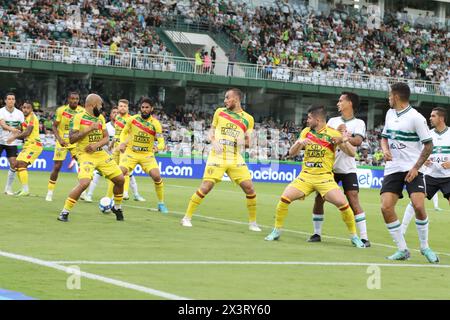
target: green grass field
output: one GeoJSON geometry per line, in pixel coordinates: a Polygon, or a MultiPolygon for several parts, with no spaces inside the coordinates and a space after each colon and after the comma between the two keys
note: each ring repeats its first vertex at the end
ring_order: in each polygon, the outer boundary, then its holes
{"type": "MultiPolygon", "coordinates": [[[[49,173],[30,172],[30,185],[32,196],[24,198],[8,197],[2,193],[0,197],[0,288],[19,292],[37,299],[157,299],[176,298],[203,299],[450,299],[448,280],[450,276],[450,246],[448,234],[450,223],[450,210],[442,197],[439,203],[446,211],[434,212],[431,202],[427,202],[430,222],[430,246],[440,254],[441,262],[438,267],[429,264],[417,250],[419,246],[414,223],[408,229],[407,240],[413,256],[407,262],[390,262],[384,258],[396,250],[381,217],[378,190],[362,190],[360,194],[367,216],[369,237],[373,244],[371,248],[357,249],[351,246],[345,226],[335,208],[327,205],[322,243],[306,243],[312,229],[311,212],[313,197],[291,205],[284,232],[279,242],[266,242],[263,237],[270,232],[277,202],[286,184],[256,184],[258,198],[258,222],[262,225],[263,233],[248,232],[245,197],[239,188],[228,182],[220,183],[203,202],[193,220],[193,228],[182,228],[179,223],[190,197],[199,185],[200,180],[165,179],[166,203],[170,211],[167,216],[147,209],[156,207],[156,197],[151,179],[138,177],[139,191],[148,202],[124,201],[125,222],[116,222],[113,215],[101,214],[96,203],[105,192],[106,182],[102,180],[96,191],[94,203],[79,202],[71,213],[69,223],[62,223],[56,220],[68,192],[76,183],[75,174],[60,174],[53,202],[44,201],[49,173]],[[67,289],[67,282],[74,277],[62,268],[77,265],[84,273],[80,281],[81,289],[67,289]],[[380,289],[369,289],[367,283],[371,283],[371,265],[379,265],[380,289]],[[24,256],[40,260],[24,261],[24,256]],[[7,254],[22,255],[15,258],[7,254]]],[[[405,199],[399,202],[398,211],[400,218],[407,203],[405,199]]],[[[6,171],[0,171],[1,192],[6,180],[6,171]]],[[[16,178],[15,189],[20,189],[16,178]]]]}

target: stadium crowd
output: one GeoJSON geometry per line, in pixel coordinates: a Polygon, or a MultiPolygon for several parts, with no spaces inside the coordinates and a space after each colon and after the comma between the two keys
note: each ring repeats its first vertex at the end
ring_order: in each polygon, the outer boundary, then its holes
{"type": "Polygon", "coordinates": [[[216,31],[223,30],[245,51],[250,62],[259,65],[264,77],[272,77],[275,68],[281,66],[311,70],[321,70],[336,71],[348,74],[370,74],[378,76],[426,80],[441,82],[450,81],[450,33],[446,30],[433,27],[413,28],[410,24],[396,20],[386,14],[386,21],[380,21],[378,26],[371,27],[366,16],[358,15],[349,15],[337,9],[333,10],[328,15],[310,11],[306,7],[299,11],[283,0],[274,3],[272,7],[252,7],[241,1],[207,0],[190,1],[100,0],[49,1],[45,0],[5,0],[0,8],[0,38],[11,41],[24,42],[31,41],[40,44],[56,45],[109,50],[110,54],[133,52],[140,53],[165,54],[169,51],[158,36],[155,27],[183,15],[186,22],[208,24],[216,31]]]}
{"type": "Polygon", "coordinates": [[[250,62],[261,66],[265,69],[267,76],[271,75],[273,68],[282,65],[293,68],[331,70],[352,73],[371,74],[379,76],[437,81],[446,81],[450,79],[449,53],[450,49],[450,32],[433,27],[429,29],[424,27],[416,29],[407,23],[393,20],[391,16],[385,22],[380,21],[378,26],[371,27],[366,17],[350,15],[338,10],[332,11],[329,15],[306,11],[298,12],[284,1],[276,1],[277,7],[262,7],[252,8],[244,2],[233,3],[220,0],[192,1],[190,9],[186,13],[190,21],[210,24],[224,29],[246,52],[250,62]]]}

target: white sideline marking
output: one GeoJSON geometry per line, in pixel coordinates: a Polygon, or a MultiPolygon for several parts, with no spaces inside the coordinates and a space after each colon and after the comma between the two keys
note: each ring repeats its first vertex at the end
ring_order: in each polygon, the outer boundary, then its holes
{"type": "MultiPolygon", "coordinates": [[[[190,300],[190,299],[150,288],[126,282],[90,273],[84,272],[80,272],[80,276],[93,280],[95,280],[113,285],[120,287],[137,291],[164,298],[174,300],[190,300]]],[[[0,251],[0,256],[12,259],[31,263],[51,268],[68,273],[69,273],[71,269],[63,266],[54,262],[46,261],[31,257],[27,256],[21,255],[0,251]]]]}
{"type": "MultiPolygon", "coordinates": [[[[245,222],[220,218],[195,214],[195,216],[201,218],[215,221],[219,221],[229,223],[243,225],[248,225],[248,222],[245,222]]],[[[127,207],[138,209],[145,209],[153,211],[159,211],[155,208],[150,208],[139,206],[130,205],[122,204],[122,206],[127,207]]],[[[294,230],[287,229],[283,229],[283,232],[285,232],[306,235],[311,235],[311,232],[306,232],[294,230]]],[[[332,239],[349,242],[351,240],[347,238],[323,235],[320,237],[325,238],[332,239]]],[[[371,244],[382,247],[397,249],[396,246],[379,243],[373,242],[371,240],[371,244]]],[[[173,211],[169,210],[169,212],[174,214],[184,216],[185,212],[173,211]]],[[[450,256],[450,253],[440,252],[435,251],[436,254],[447,256],[450,256]]],[[[262,228],[272,229],[274,226],[268,226],[257,224],[262,228]]],[[[421,252],[417,249],[413,249],[409,248],[410,251],[421,252]]]]}
{"type": "Polygon", "coordinates": [[[52,263],[63,264],[97,265],[296,265],[329,266],[374,266],[372,265],[387,267],[421,268],[450,268],[450,265],[428,264],[418,264],[372,263],[344,262],[320,262],[298,261],[85,261],[79,260],[81,261],[52,261],[52,263]]]}

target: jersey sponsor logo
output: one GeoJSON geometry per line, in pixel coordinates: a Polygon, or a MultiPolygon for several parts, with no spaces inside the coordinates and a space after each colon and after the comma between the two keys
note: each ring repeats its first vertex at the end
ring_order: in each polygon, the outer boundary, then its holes
{"type": "Polygon", "coordinates": [[[306,139],[307,138],[313,142],[322,146],[329,149],[334,152],[334,145],[331,143],[327,141],[322,140],[317,137],[310,132],[309,131],[306,135],[306,139]]]}
{"type": "Polygon", "coordinates": [[[311,168],[323,168],[323,163],[319,162],[305,162],[305,166],[311,168]]]}
{"type": "Polygon", "coordinates": [[[155,136],[156,134],[156,132],[152,130],[148,127],[144,126],[145,125],[135,119],[133,119],[132,124],[134,125],[141,130],[151,135],[155,136]]]}
{"type": "Polygon", "coordinates": [[[221,139],[217,142],[219,142],[219,144],[225,145],[233,147],[237,147],[237,142],[235,141],[230,141],[225,139],[221,139]]]}
{"type": "Polygon", "coordinates": [[[390,145],[390,149],[394,149],[401,150],[407,148],[407,146],[405,144],[401,143],[396,143],[392,142],[390,145]]]}
{"type": "Polygon", "coordinates": [[[306,157],[317,158],[322,158],[324,157],[326,152],[320,145],[316,144],[311,144],[313,145],[308,146],[305,151],[305,155],[306,157]]]}
{"type": "Polygon", "coordinates": [[[70,119],[73,117],[73,114],[67,113],[69,112],[64,111],[62,114],[63,117],[70,119]]]}
{"type": "MultiPolygon", "coordinates": [[[[235,118],[231,115],[222,111],[222,112],[219,113],[219,116],[226,119],[234,124],[238,127],[242,129],[245,133],[247,130],[247,125],[239,120],[235,118]]],[[[244,120],[243,118],[242,120],[244,120]]]]}
{"type": "Polygon", "coordinates": [[[150,143],[150,139],[151,139],[147,134],[142,132],[138,132],[138,134],[133,136],[133,141],[137,143],[143,143],[147,144],[150,143]]]}
{"type": "Polygon", "coordinates": [[[150,148],[146,147],[133,146],[132,149],[134,151],[143,152],[147,152],[150,150],[148,149],[150,148]]]}
{"type": "Polygon", "coordinates": [[[240,133],[240,131],[236,130],[238,126],[232,123],[227,123],[226,126],[221,128],[221,134],[227,136],[229,136],[236,139],[239,137],[240,133]]]}

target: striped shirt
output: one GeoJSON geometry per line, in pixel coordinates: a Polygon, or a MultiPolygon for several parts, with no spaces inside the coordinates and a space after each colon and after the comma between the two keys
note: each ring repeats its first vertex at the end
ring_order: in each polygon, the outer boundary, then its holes
{"type": "Polygon", "coordinates": [[[450,161],[450,131],[447,126],[442,132],[439,132],[435,129],[431,131],[431,133],[433,140],[433,150],[431,155],[429,159],[433,164],[427,168],[426,174],[435,178],[450,178],[450,169],[444,169],[441,165],[445,162],[450,161]]]}
{"type": "MultiPolygon", "coordinates": [[[[413,168],[419,158],[423,148],[423,144],[433,140],[425,118],[416,110],[409,105],[407,108],[398,113],[395,109],[390,109],[386,115],[384,128],[382,133],[382,137],[388,139],[389,148],[392,155],[392,161],[386,161],[385,170],[384,174],[387,175],[399,172],[407,172],[413,168]]],[[[418,171],[422,172],[424,169],[422,168],[418,171]]]]}

